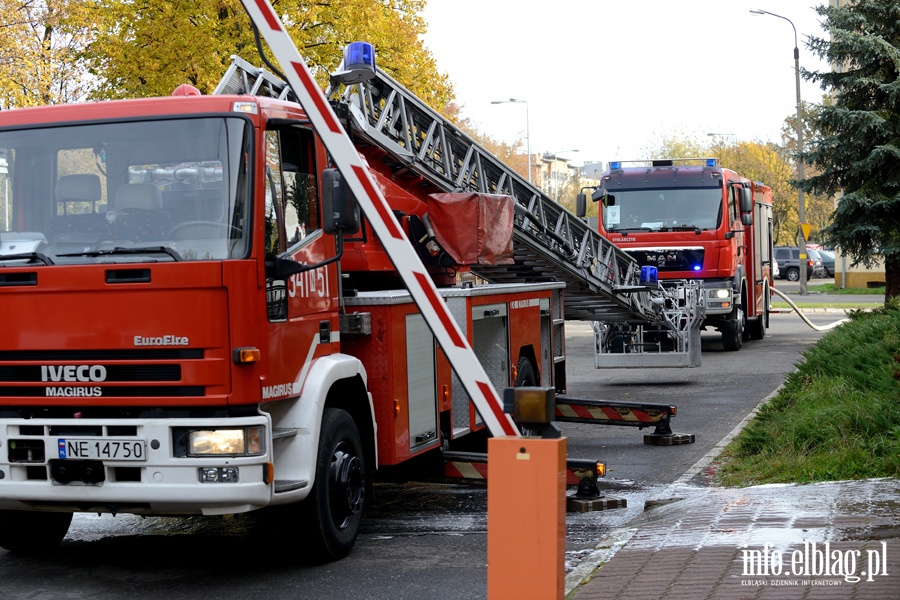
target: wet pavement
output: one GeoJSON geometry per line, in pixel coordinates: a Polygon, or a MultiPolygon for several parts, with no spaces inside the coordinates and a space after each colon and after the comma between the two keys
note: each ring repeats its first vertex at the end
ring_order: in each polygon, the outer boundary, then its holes
{"type": "Polygon", "coordinates": [[[603,599],[790,599],[848,598],[895,599],[900,595],[900,479],[880,479],[796,485],[777,484],[743,488],[706,487],[703,472],[687,480],[680,480],[646,503],[646,511],[605,538],[577,569],[567,576],[567,597],[580,600],[603,599]]]}

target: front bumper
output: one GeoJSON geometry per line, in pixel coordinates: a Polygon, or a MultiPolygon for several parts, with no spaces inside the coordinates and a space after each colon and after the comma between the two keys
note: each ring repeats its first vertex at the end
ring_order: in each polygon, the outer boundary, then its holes
{"type": "Polygon", "coordinates": [[[127,513],[147,515],[225,514],[249,511],[266,506],[272,501],[273,486],[266,476],[268,466],[272,461],[271,424],[266,414],[237,418],[93,419],[0,419],[0,509],[127,513]],[[176,428],[207,428],[264,426],[265,448],[260,456],[223,456],[177,457],[173,433],[176,428]],[[60,458],[60,440],[73,438],[99,440],[144,440],[146,451],[144,460],[77,460],[60,458]],[[200,482],[202,469],[225,469],[236,476],[213,482],[200,482]],[[76,474],[71,482],[62,482],[59,476],[61,466],[76,474]]]}

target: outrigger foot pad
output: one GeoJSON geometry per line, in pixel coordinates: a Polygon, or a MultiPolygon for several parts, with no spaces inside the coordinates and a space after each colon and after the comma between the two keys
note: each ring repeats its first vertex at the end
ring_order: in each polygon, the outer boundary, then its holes
{"type": "Polygon", "coordinates": [[[655,434],[646,434],[644,437],[644,443],[652,445],[665,446],[688,444],[695,442],[695,434],[687,434],[671,433],[663,435],[655,434]]]}
{"type": "Polygon", "coordinates": [[[567,512],[589,512],[622,508],[627,508],[627,499],[620,497],[608,496],[604,496],[592,499],[579,498],[574,496],[568,496],[566,502],[566,508],[567,512]]]}

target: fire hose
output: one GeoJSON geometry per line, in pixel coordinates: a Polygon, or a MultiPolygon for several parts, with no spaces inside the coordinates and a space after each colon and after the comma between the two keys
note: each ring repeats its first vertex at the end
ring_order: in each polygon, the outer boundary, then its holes
{"type": "Polygon", "coordinates": [[[813,329],[817,331],[827,331],[845,322],[849,322],[849,318],[844,318],[824,326],[818,326],[811,322],[809,319],[791,299],[777,288],[769,288],[788,303],[801,318],[806,323],[813,329]]]}

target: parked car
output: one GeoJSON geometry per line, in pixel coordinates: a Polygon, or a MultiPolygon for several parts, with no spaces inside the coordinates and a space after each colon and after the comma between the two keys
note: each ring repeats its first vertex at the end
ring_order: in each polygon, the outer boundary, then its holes
{"type": "Polygon", "coordinates": [[[833,277],[835,272],[835,255],[833,251],[823,249],[818,251],[822,259],[823,265],[824,268],[828,277],[833,277]]]}
{"type": "Polygon", "coordinates": [[[813,274],[819,278],[824,278],[828,277],[820,251],[812,248],[807,248],[807,256],[809,260],[812,260],[813,266],[813,274]]]}
{"type": "MultiPolygon", "coordinates": [[[[775,259],[777,263],[781,278],[785,278],[789,281],[799,281],[800,277],[800,265],[799,261],[800,247],[775,247],[775,259]]],[[[815,266],[812,258],[807,253],[807,281],[813,276],[815,266]]]]}
{"type": "Polygon", "coordinates": [[[771,276],[773,280],[780,278],[781,275],[777,260],[773,260],[771,263],[771,276]]]}

